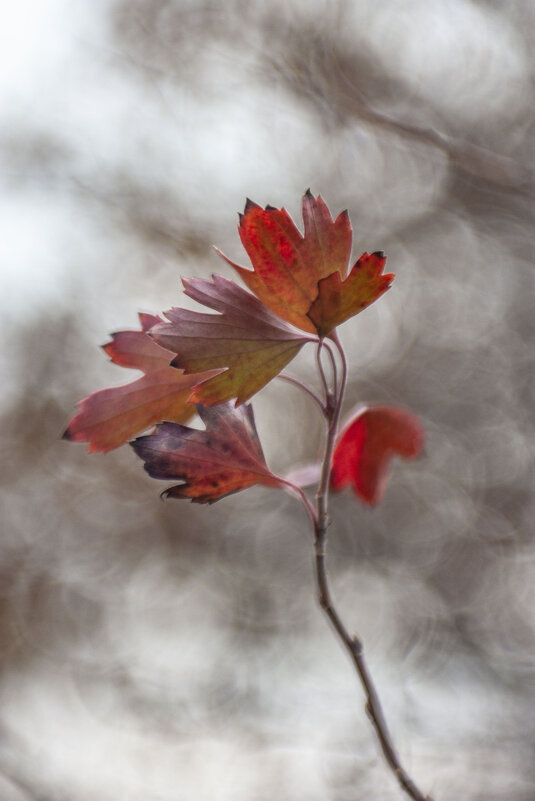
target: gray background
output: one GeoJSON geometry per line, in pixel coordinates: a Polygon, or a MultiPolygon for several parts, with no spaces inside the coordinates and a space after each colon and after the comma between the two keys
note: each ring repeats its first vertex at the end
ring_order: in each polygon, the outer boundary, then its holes
{"type": "MultiPolygon", "coordinates": [[[[397,279],[385,298],[340,329],[352,369],[346,409],[362,401],[400,403],[423,417],[428,438],[423,459],[396,467],[383,505],[369,511],[347,494],[334,498],[330,546],[334,592],[350,628],[362,636],[397,745],[409,771],[436,800],[532,801],[534,797],[535,575],[533,468],[534,329],[533,198],[535,6],[528,0],[514,3],[422,0],[373,2],[102,0],[94,3],[20,0],[3,21],[0,81],[0,247],[4,344],[0,355],[2,424],[0,578],[0,799],[6,801],[338,801],[400,799],[401,793],[381,760],[349,663],[315,607],[310,537],[305,516],[293,500],[257,487],[207,508],[157,498],[162,485],[149,479],[129,447],[98,457],[59,439],[79,397],[136,376],[109,364],[97,348],[113,330],[137,326],[137,310],[157,312],[181,302],[179,276],[232,274],[211,245],[246,265],[235,226],[246,197],[287,208],[299,224],[302,191],[321,192],[334,214],[347,207],[354,227],[354,255],[383,248],[397,279]]],[[[275,381],[254,402],[268,462],[277,472],[317,455],[322,431],[314,408],[291,387],[275,381]]],[[[305,378],[312,360],[305,354],[291,369],[305,378]]]]}

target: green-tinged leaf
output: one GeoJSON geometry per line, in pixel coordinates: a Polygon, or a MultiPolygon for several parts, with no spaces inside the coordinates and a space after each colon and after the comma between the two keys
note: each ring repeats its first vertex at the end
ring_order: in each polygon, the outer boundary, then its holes
{"type": "Polygon", "coordinates": [[[196,385],[190,400],[207,405],[213,405],[236,398],[236,405],[247,400],[279,373],[307,341],[316,341],[315,337],[305,335],[272,314],[261,301],[228,279],[215,275],[211,281],[203,279],[184,279],[185,294],[220,314],[211,314],[175,308],[164,313],[169,321],[155,325],[150,334],[164,347],[176,354],[172,364],[190,373],[220,368],[219,374],[196,385]]]}

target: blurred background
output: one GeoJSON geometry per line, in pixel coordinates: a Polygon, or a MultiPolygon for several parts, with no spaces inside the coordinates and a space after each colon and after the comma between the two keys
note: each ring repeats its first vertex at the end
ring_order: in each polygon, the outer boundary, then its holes
{"type": "MultiPolygon", "coordinates": [[[[534,801],[535,774],[534,310],[534,211],[535,5],[529,0],[372,1],[262,0],[20,0],[6,10],[0,35],[0,247],[4,346],[0,355],[2,428],[0,574],[0,800],[9,801],[393,801],[402,795],[382,760],[351,665],[316,608],[308,521],[296,502],[258,487],[207,507],[158,499],[164,485],[149,479],[129,447],[96,457],[60,438],[79,398],[137,376],[110,364],[98,348],[114,330],[137,327],[137,311],[159,312],[182,302],[180,276],[233,275],[211,245],[247,265],[235,227],[247,195],[260,204],[284,205],[299,224],[303,190],[321,193],[334,214],[348,207],[354,230],[354,254],[382,249],[397,280],[384,298],[340,329],[352,368],[346,410],[361,402],[393,402],[420,414],[427,430],[426,455],[416,463],[397,464],[383,504],[369,511],[345,493],[333,499],[329,557],[333,591],[350,629],[360,633],[402,761],[423,789],[439,801],[534,801]]],[[[291,386],[275,381],[255,399],[256,418],[270,466],[278,472],[317,455],[322,439],[315,408],[291,386]]],[[[307,354],[292,364],[293,375],[308,376],[307,354]]]]}

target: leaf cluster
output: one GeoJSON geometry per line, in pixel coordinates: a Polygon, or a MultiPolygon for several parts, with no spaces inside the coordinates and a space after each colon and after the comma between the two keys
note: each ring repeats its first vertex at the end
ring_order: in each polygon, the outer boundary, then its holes
{"type": "MultiPolygon", "coordinates": [[[[152,477],[181,482],[164,491],[165,496],[209,503],[257,483],[302,492],[302,488],[271,472],[265,462],[248,400],[278,375],[308,343],[316,346],[324,399],[316,398],[327,420],[342,401],[343,384],[336,379],[336,362],[328,341],[334,343],[345,363],[336,328],[369,306],[389,288],[394,276],[383,272],[386,260],[382,252],[363,253],[350,269],[352,231],[347,211],[333,219],[321,196],[314,197],[309,189],[302,198],[303,230],[302,234],[284,208],[262,207],[248,200],[239,219],[239,236],[250,260],[252,269],[236,264],[221,253],[248,289],[218,274],[210,279],[183,279],[185,294],[208,311],[195,311],[174,306],[161,316],[140,314],[141,330],[117,332],[103,348],[114,363],[141,371],[143,376],[127,385],[101,390],[82,400],[66,431],[65,439],[88,443],[90,451],[110,451],[156,425],[152,432],[130,443],[152,477]],[[330,385],[320,359],[325,349],[330,354],[333,377],[330,385]],[[206,428],[202,431],[185,425],[197,411],[206,428]]],[[[350,484],[364,503],[375,504],[383,496],[390,457],[415,458],[423,447],[423,432],[416,417],[393,407],[371,407],[352,415],[336,438],[329,466],[331,489],[339,490],[350,484]]]]}

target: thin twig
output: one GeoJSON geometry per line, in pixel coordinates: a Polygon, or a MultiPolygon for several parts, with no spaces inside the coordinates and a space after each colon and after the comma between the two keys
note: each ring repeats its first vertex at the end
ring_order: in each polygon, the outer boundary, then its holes
{"type": "Polygon", "coordinates": [[[317,513],[315,507],[307,496],[303,489],[296,484],[285,478],[278,476],[278,479],[289,488],[290,493],[296,495],[301,501],[315,529],[316,528],[317,522],[317,513]]]}
{"type": "Polygon", "coordinates": [[[319,521],[324,520],[326,528],[328,508],[328,491],[331,469],[331,465],[335,439],[347,380],[347,363],[344,352],[336,334],[330,335],[337,347],[342,365],[342,374],[338,393],[333,403],[325,378],[321,362],[319,346],[317,353],[318,368],[323,379],[326,397],[326,410],[325,415],[327,426],[327,433],[322,468],[322,472],[316,498],[319,521]]]}
{"type": "Polygon", "coordinates": [[[327,398],[325,418],[327,426],[327,431],[321,476],[316,497],[317,513],[315,524],[315,568],[319,603],[332,625],[340,640],[349,653],[361,681],[366,697],[366,711],[376,731],[379,742],[387,763],[396,777],[402,789],[415,801],[433,801],[429,795],[425,797],[402,766],[393,744],[375,686],[365,662],[362,643],[357,636],[351,636],[342,621],[333,603],[329,586],[326,564],[329,483],[334,445],[347,377],[347,364],[342,347],[335,333],[331,338],[337,347],[342,365],[342,374],[339,391],[334,404],[330,405],[327,398]]]}
{"type": "Polygon", "coordinates": [[[331,364],[333,385],[332,390],[334,396],[338,396],[338,371],[336,361],[333,350],[328,341],[324,339],[322,342],[324,348],[327,352],[329,356],[331,364]]]}
{"type": "Polygon", "coordinates": [[[357,636],[351,637],[334,607],[330,593],[325,561],[326,555],[326,535],[322,536],[320,532],[323,527],[318,523],[316,539],[316,575],[318,586],[319,603],[329,619],[340,639],[348,650],[357,671],[366,695],[366,712],[376,731],[382,751],[389,766],[403,789],[415,801],[433,801],[429,795],[425,797],[402,766],[392,741],[377,692],[365,661],[362,644],[357,636]]]}
{"type": "Polygon", "coordinates": [[[316,361],[318,372],[319,373],[325,397],[325,410],[327,411],[332,402],[332,392],[329,387],[321,359],[321,352],[324,344],[323,340],[319,340],[316,350],[316,361]]]}

